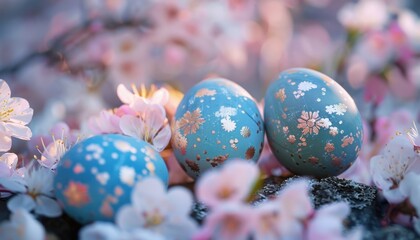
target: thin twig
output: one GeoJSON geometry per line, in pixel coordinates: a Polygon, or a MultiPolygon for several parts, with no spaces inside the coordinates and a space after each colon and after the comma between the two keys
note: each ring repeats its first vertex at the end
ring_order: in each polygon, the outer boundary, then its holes
{"type": "MultiPolygon", "coordinates": [[[[48,63],[54,66],[62,66],[63,61],[67,59],[70,51],[78,47],[97,34],[107,31],[111,31],[126,27],[132,28],[141,27],[152,27],[149,23],[143,19],[134,20],[118,21],[109,19],[105,20],[90,20],[72,28],[52,40],[47,49],[39,51],[32,52],[16,62],[2,68],[0,68],[0,76],[10,74],[14,74],[36,59],[43,58],[47,59],[48,63]],[[102,24],[102,29],[94,31],[94,24],[102,24]]],[[[68,73],[72,74],[73,70],[68,73]]]]}

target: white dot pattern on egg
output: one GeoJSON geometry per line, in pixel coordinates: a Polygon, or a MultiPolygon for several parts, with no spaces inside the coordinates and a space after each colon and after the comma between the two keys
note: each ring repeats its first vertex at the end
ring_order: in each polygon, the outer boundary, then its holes
{"type": "Polygon", "coordinates": [[[164,161],[151,145],[141,140],[126,136],[115,134],[108,134],[104,135],[98,135],[84,140],[73,147],[63,156],[57,171],[54,182],[56,197],[63,206],[66,213],[82,224],[94,221],[113,221],[115,214],[121,206],[130,203],[131,192],[136,182],[147,176],[155,176],[159,178],[166,184],[168,183],[168,171],[164,161]]]}
{"type": "Polygon", "coordinates": [[[337,83],[326,75],[313,70],[301,68],[287,70],[281,73],[278,79],[269,86],[265,98],[264,117],[268,140],[274,154],[281,163],[292,172],[296,174],[320,177],[335,176],[345,171],[356,160],[362,144],[363,134],[363,128],[360,114],[351,96],[337,83]]]}
{"type": "Polygon", "coordinates": [[[224,79],[208,79],[197,84],[186,93],[177,110],[172,125],[173,131],[172,144],[176,158],[184,169],[191,177],[196,178],[202,173],[208,169],[218,166],[229,159],[235,158],[239,158],[257,161],[261,153],[264,139],[264,130],[262,118],[255,101],[242,87],[231,81],[224,79]]]}

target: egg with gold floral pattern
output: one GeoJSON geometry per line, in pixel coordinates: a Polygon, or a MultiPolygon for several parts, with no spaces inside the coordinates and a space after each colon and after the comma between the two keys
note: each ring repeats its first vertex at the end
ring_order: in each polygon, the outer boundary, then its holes
{"type": "Polygon", "coordinates": [[[299,175],[305,175],[319,177],[336,176],[348,169],[356,159],[361,148],[363,130],[361,116],[352,97],[336,82],[329,77],[317,71],[301,68],[294,68],[282,72],[277,79],[268,87],[265,98],[264,115],[267,138],[274,154],[279,161],[292,172],[299,175]]]}
{"type": "Polygon", "coordinates": [[[79,222],[83,224],[95,221],[113,221],[115,215],[120,207],[130,203],[131,192],[136,182],[147,176],[155,176],[161,179],[164,183],[168,184],[168,171],[164,161],[159,154],[152,146],[141,140],[126,136],[115,134],[108,134],[106,135],[99,135],[86,139],[72,147],[62,158],[54,180],[54,186],[57,199],[62,205],[66,213],[79,222]]]}
{"type": "Polygon", "coordinates": [[[264,140],[264,132],[263,121],[255,100],[251,97],[249,93],[237,84],[229,80],[220,78],[209,79],[204,80],[192,87],[185,95],[178,107],[172,125],[172,145],[176,158],[185,171],[194,179],[207,170],[216,167],[233,158],[241,158],[256,162],[261,153],[264,140]]]}

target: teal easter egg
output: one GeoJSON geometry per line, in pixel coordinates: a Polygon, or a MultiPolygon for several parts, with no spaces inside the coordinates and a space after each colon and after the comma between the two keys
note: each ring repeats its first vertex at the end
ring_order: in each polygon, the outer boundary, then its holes
{"type": "Polygon", "coordinates": [[[268,141],[273,152],[279,162],[295,174],[319,177],[336,176],[348,169],[357,158],[362,144],[363,135],[362,119],[353,99],[340,85],[329,77],[317,71],[301,68],[296,68],[283,71],[275,81],[269,86],[265,96],[264,117],[268,141]]]}
{"type": "Polygon", "coordinates": [[[217,78],[202,81],[194,86],[185,94],[176,111],[172,125],[173,130],[172,143],[175,155],[180,164],[187,173],[194,179],[207,170],[219,166],[229,159],[236,158],[247,159],[256,162],[258,159],[262,150],[264,139],[264,129],[262,117],[255,101],[248,92],[237,84],[229,80],[217,78]]]}
{"type": "Polygon", "coordinates": [[[62,158],[57,170],[54,182],[54,187],[57,199],[62,205],[66,213],[79,222],[83,224],[95,221],[113,221],[115,215],[120,207],[131,202],[131,192],[136,182],[147,176],[158,176],[166,185],[168,182],[168,171],[164,161],[159,154],[147,143],[141,140],[126,136],[114,134],[108,134],[106,135],[99,135],[86,139],[72,147],[62,158]]]}

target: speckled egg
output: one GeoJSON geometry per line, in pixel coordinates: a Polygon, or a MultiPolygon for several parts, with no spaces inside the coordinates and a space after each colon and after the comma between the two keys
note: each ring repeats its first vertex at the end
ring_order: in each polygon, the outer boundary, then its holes
{"type": "Polygon", "coordinates": [[[135,183],[145,177],[150,175],[159,177],[166,185],[168,181],[168,171],[164,161],[156,151],[147,143],[141,140],[126,136],[114,134],[107,135],[98,135],[84,140],[73,147],[62,157],[54,182],[56,197],[63,206],[66,213],[79,222],[83,224],[95,221],[112,221],[116,212],[121,206],[131,203],[130,196],[135,183]]]}
{"type": "Polygon", "coordinates": [[[351,96],[336,82],[329,77],[317,71],[301,68],[285,70],[268,88],[265,98],[264,117],[268,140],[274,154],[281,163],[292,172],[296,174],[318,177],[336,176],[343,172],[350,167],[357,157],[361,147],[363,130],[361,116],[351,96]]]}
{"type": "Polygon", "coordinates": [[[173,131],[172,144],[176,158],[184,169],[192,178],[196,178],[205,171],[223,164],[227,159],[237,158],[248,159],[256,162],[261,153],[264,139],[264,132],[263,121],[255,100],[251,97],[249,93],[237,84],[229,80],[217,78],[204,80],[193,87],[187,92],[178,107],[172,125],[173,131]]]}

